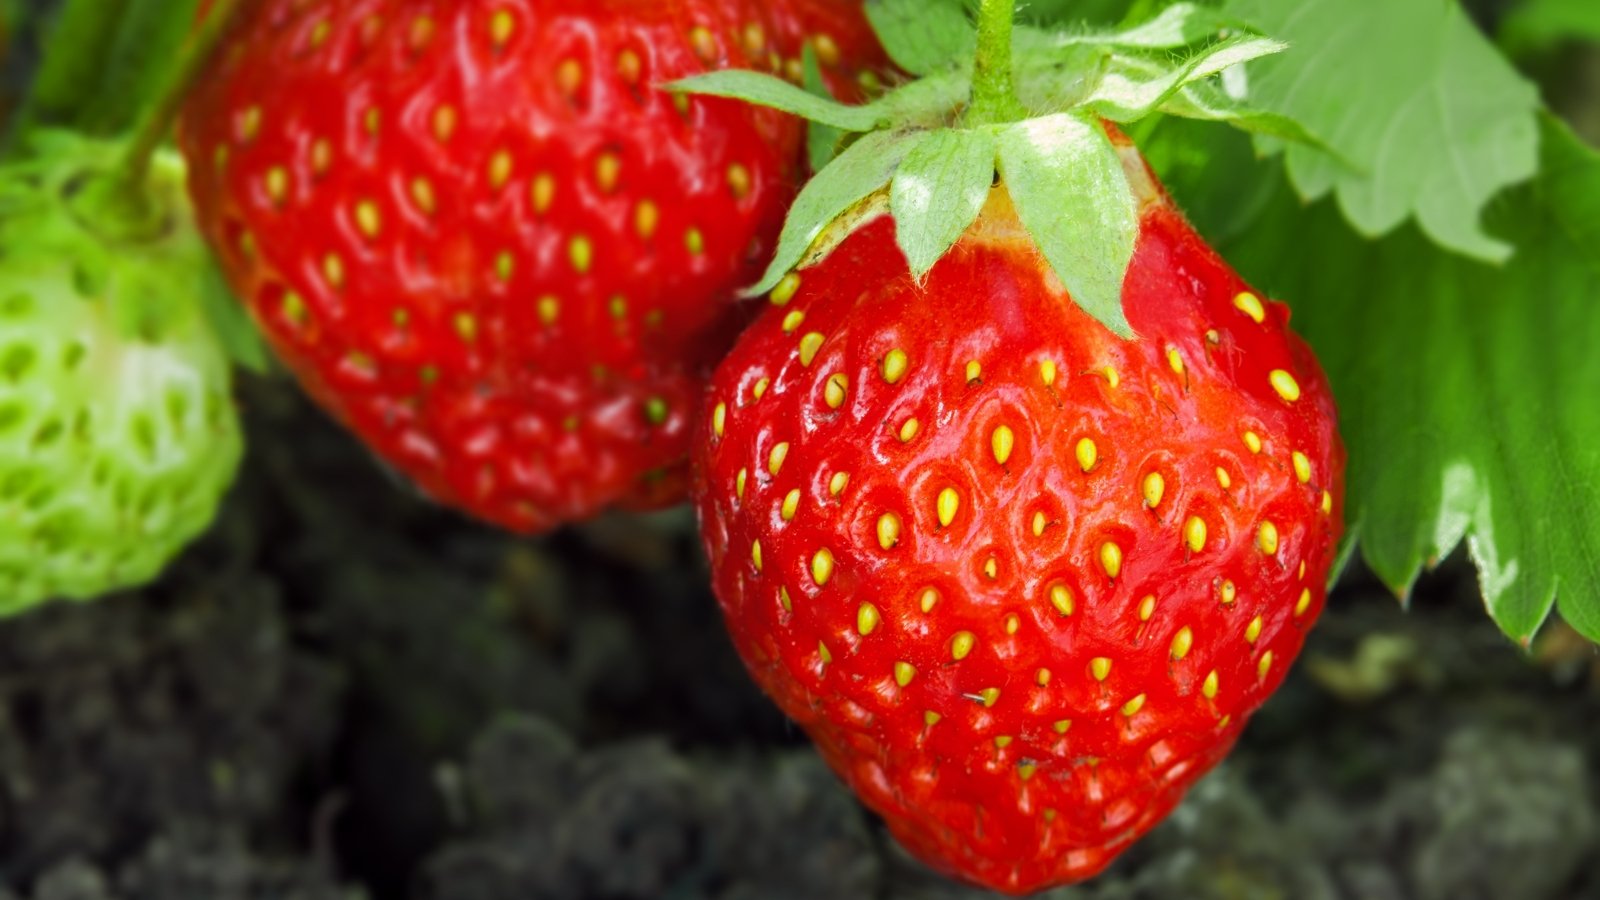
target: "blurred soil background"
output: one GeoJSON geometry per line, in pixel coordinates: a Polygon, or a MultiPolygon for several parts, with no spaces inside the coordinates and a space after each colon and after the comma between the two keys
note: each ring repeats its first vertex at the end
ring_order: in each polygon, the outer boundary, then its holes
{"type": "MultiPolygon", "coordinates": [[[[0,900],[977,900],[991,895],[946,883],[906,858],[749,683],[721,630],[688,513],[614,518],[539,541],[519,540],[479,528],[414,497],[281,380],[248,378],[240,391],[253,449],[219,526],[155,587],[90,605],[55,607],[0,626],[0,900]]],[[[1264,708],[1227,764],[1200,785],[1177,814],[1094,883],[1046,895],[1052,900],[1593,900],[1600,895],[1600,677],[1595,648],[1554,622],[1529,654],[1510,645],[1483,615],[1471,567],[1452,558],[1419,585],[1407,610],[1360,570],[1346,578],[1285,688],[1264,708]]],[[[1600,54],[1573,47],[1554,53],[1538,72],[1551,97],[1592,141],[1599,139],[1600,54]]],[[[14,87],[31,54],[26,37],[0,68],[14,87]]]]}

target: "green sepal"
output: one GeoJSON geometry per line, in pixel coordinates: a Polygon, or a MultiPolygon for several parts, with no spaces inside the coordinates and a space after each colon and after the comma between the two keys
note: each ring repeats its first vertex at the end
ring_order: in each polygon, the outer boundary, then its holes
{"type": "Polygon", "coordinates": [[[933,131],[908,153],[895,174],[890,192],[890,210],[898,224],[897,243],[906,257],[913,276],[921,280],[971,226],[981,212],[993,184],[997,149],[995,136],[988,128],[933,131]]]}
{"type": "MultiPolygon", "coordinates": [[[[819,122],[812,121],[807,123],[807,151],[812,173],[821,171],[835,156],[844,136],[844,131],[819,122]]],[[[810,93],[820,98],[832,100],[832,96],[827,87],[814,47],[808,42],[803,49],[802,56],[804,88],[810,93]]]]}
{"type": "Polygon", "coordinates": [[[1165,9],[1153,19],[1127,29],[1056,35],[1031,28],[1018,37],[1032,47],[1064,47],[1080,45],[1098,45],[1122,48],[1155,50],[1185,48],[1213,38],[1227,30],[1241,31],[1249,29],[1239,19],[1192,3],[1177,3],[1165,9]]]}
{"type": "Polygon", "coordinates": [[[752,70],[727,69],[690,77],[669,83],[664,87],[669,91],[737,99],[776,109],[847,132],[866,132],[874,130],[884,123],[872,106],[850,106],[825,97],[820,97],[778,77],[752,70]]]}
{"type": "MultiPolygon", "coordinates": [[[[782,231],[775,257],[762,280],[746,292],[747,297],[769,293],[793,269],[799,265],[826,230],[847,212],[889,184],[902,160],[926,137],[927,133],[874,132],[863,137],[839,155],[837,159],[808,183],[798,196],[782,231]]],[[[865,220],[845,224],[846,232],[837,236],[840,240],[865,220]]]]}
{"type": "Polygon", "coordinates": [[[1138,205],[1123,167],[1121,157],[1100,124],[1085,114],[1062,113],[1016,123],[1002,131],[997,139],[1000,170],[1021,221],[1075,301],[1083,309],[1119,336],[1131,339],[1134,335],[1122,308],[1122,285],[1136,246],[1139,229],[1138,205]]]}
{"type": "Polygon", "coordinates": [[[1157,110],[1185,86],[1201,82],[1234,66],[1281,52],[1288,46],[1265,37],[1243,37],[1210,46],[1193,56],[1182,66],[1147,79],[1141,79],[1124,72],[1114,71],[1107,74],[1086,101],[1087,105],[1103,116],[1117,122],[1135,121],[1157,110]]]}
{"type": "Polygon", "coordinates": [[[212,331],[232,361],[242,368],[259,375],[266,375],[271,369],[271,356],[263,338],[244,307],[231,291],[219,266],[214,258],[209,258],[202,275],[201,291],[199,297],[201,309],[212,331]]]}

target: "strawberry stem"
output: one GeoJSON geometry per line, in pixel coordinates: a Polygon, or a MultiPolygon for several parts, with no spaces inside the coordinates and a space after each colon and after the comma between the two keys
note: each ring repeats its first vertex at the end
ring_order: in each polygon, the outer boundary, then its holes
{"type": "Polygon", "coordinates": [[[965,124],[970,127],[1016,121],[1027,116],[1016,94],[1012,50],[1015,10],[1015,0],[983,0],[978,15],[979,28],[972,103],[965,117],[965,124]]]}

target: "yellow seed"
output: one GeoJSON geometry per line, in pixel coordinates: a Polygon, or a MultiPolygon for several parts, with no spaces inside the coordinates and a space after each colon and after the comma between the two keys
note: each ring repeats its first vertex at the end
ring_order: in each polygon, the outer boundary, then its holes
{"type": "Polygon", "coordinates": [[[559,316],[560,306],[558,299],[552,296],[546,296],[539,299],[537,304],[539,317],[544,324],[549,325],[554,324],[559,316]]]}
{"type": "Polygon", "coordinates": [[[907,662],[901,661],[894,664],[894,677],[897,684],[904,689],[915,678],[916,670],[914,666],[907,662]]]}
{"type": "Polygon", "coordinates": [[[829,35],[820,34],[813,38],[812,43],[818,60],[823,66],[833,67],[839,65],[841,58],[841,51],[838,45],[829,35]]]}
{"type": "Polygon", "coordinates": [[[1143,481],[1142,490],[1145,505],[1149,508],[1153,509],[1159,506],[1164,496],[1165,486],[1165,480],[1160,472],[1150,472],[1143,481]]]}
{"type": "Polygon", "coordinates": [[[1270,382],[1275,391],[1286,401],[1292,403],[1300,399],[1301,391],[1299,384],[1291,374],[1284,370],[1273,370],[1269,375],[1270,382]]]}
{"type": "Polygon", "coordinates": [[[710,63],[716,58],[717,46],[715,39],[710,30],[702,26],[698,26],[690,31],[689,37],[691,45],[703,62],[710,63]]]}
{"type": "Polygon", "coordinates": [[[785,611],[792,612],[792,601],[786,587],[780,586],[779,595],[780,604],[785,611]]]}
{"type": "Polygon", "coordinates": [[[1035,680],[1037,685],[1043,687],[1048,685],[1052,678],[1052,672],[1047,668],[1041,668],[1036,671],[1035,680]]]}
{"type": "Polygon", "coordinates": [[[748,168],[740,164],[735,163],[727,169],[727,179],[729,188],[735,199],[741,200],[748,196],[752,188],[752,177],[748,168]]]}
{"type": "Polygon", "coordinates": [[[882,514],[878,521],[876,528],[877,538],[881,548],[886,551],[895,547],[898,543],[901,532],[902,523],[898,515],[892,512],[882,514]]]}
{"type": "Polygon", "coordinates": [[[1175,348],[1168,348],[1166,355],[1169,366],[1176,375],[1183,376],[1185,373],[1185,363],[1179,351],[1175,348]]]}
{"type": "Polygon", "coordinates": [[[513,159],[509,151],[500,149],[491,156],[488,171],[490,187],[497,191],[505,187],[512,175],[514,166],[513,159]]]}
{"type": "Polygon", "coordinates": [[[1206,677],[1202,685],[1202,694],[1209,699],[1214,699],[1219,689],[1219,678],[1216,670],[1212,670],[1206,677]]]}
{"type": "Polygon", "coordinates": [[[1062,584],[1056,584],[1050,588],[1050,601],[1057,611],[1063,616],[1071,616],[1074,611],[1074,598],[1070,589],[1062,584]]]}
{"type": "Polygon", "coordinates": [[[1008,635],[1015,635],[1020,628],[1021,622],[1020,617],[1014,614],[1006,616],[1005,623],[1005,630],[1008,635]]]}
{"type": "Polygon", "coordinates": [[[1120,575],[1123,561],[1123,553],[1119,545],[1113,542],[1107,542],[1101,545],[1099,556],[1102,566],[1108,577],[1114,579],[1120,575]]]}
{"type": "Polygon", "coordinates": [[[1005,465],[1011,456],[1015,445],[1015,436],[1013,432],[1008,426],[1000,425],[993,430],[991,437],[991,445],[994,458],[999,465],[1005,465]]]}
{"type": "Polygon", "coordinates": [[[1258,679],[1264,680],[1269,672],[1273,661],[1273,652],[1268,649],[1263,655],[1258,664],[1258,679]]]}
{"type": "Polygon", "coordinates": [[[1064,734],[1071,728],[1071,720],[1062,719],[1053,723],[1052,728],[1059,734],[1064,734]]]}
{"type": "Polygon", "coordinates": [[[1216,345],[1220,343],[1220,333],[1215,329],[1208,329],[1205,333],[1205,337],[1208,343],[1212,345],[1216,345]]]}
{"type": "Polygon", "coordinates": [[[533,179],[531,191],[535,212],[541,214],[548,212],[552,206],[555,196],[557,185],[553,176],[548,173],[540,173],[533,179]]]}
{"type": "Polygon", "coordinates": [[[658,206],[652,201],[644,200],[635,207],[634,222],[635,231],[641,238],[648,239],[653,236],[659,224],[660,214],[658,206]]]}
{"type": "Polygon", "coordinates": [[[1109,675],[1112,666],[1112,662],[1109,658],[1103,657],[1097,657],[1091,660],[1091,675],[1098,681],[1104,681],[1109,675]]]}
{"type": "Polygon", "coordinates": [[[1030,780],[1036,774],[1038,766],[1033,763],[1025,763],[1019,765],[1017,770],[1019,779],[1025,782],[1030,780]]]}
{"type": "Polygon", "coordinates": [[[705,247],[704,235],[699,228],[689,228],[685,234],[685,248],[691,255],[698,256],[704,253],[705,247]]]}
{"type": "Polygon", "coordinates": [[[1234,301],[1235,307],[1246,314],[1258,324],[1264,322],[1265,316],[1265,310],[1260,299],[1253,294],[1246,292],[1239,294],[1234,301]]]}
{"type": "Polygon", "coordinates": [[[326,139],[320,138],[313,142],[311,150],[311,161],[314,174],[320,175],[326,173],[332,164],[332,144],[326,139]]]}
{"type": "Polygon", "coordinates": [[[951,641],[950,648],[953,659],[960,661],[967,657],[975,647],[976,637],[972,632],[962,631],[955,634],[951,641]]]}
{"type": "Polygon", "coordinates": [[[628,306],[626,298],[619,296],[613,296],[608,303],[609,312],[612,318],[616,320],[622,320],[626,318],[628,311],[628,306]]]}
{"type": "Polygon", "coordinates": [[[936,506],[938,519],[942,527],[948,527],[952,524],[960,507],[960,496],[954,488],[945,487],[938,496],[936,506]]]}
{"type": "Polygon", "coordinates": [[[983,570],[985,575],[988,579],[993,580],[998,577],[998,561],[993,557],[989,557],[984,564],[983,570]]]}
{"type": "Polygon", "coordinates": [[[381,231],[382,223],[381,213],[376,203],[369,200],[362,200],[356,204],[354,212],[355,221],[359,230],[369,239],[376,238],[381,231]]]}
{"type": "Polygon", "coordinates": [[[797,513],[799,504],[801,500],[801,491],[798,489],[792,489],[785,497],[784,501],[780,509],[780,516],[783,521],[791,521],[797,513]]]}
{"type": "Polygon", "coordinates": [[[1259,435],[1252,431],[1245,431],[1242,437],[1247,449],[1253,454],[1258,454],[1262,452],[1263,446],[1263,442],[1259,435]]]}
{"type": "Polygon", "coordinates": [[[616,154],[608,152],[602,154],[597,158],[595,166],[595,177],[597,185],[603,193],[612,193],[617,187],[620,179],[621,167],[621,160],[616,154]]]}
{"type": "Polygon", "coordinates": [[[763,567],[762,554],[762,545],[758,539],[752,543],[751,558],[754,566],[757,571],[761,571],[763,567]]]}
{"type": "Polygon", "coordinates": [[[281,205],[286,198],[289,187],[289,173],[284,167],[275,166],[268,169],[264,177],[264,187],[269,197],[275,205],[281,205]]]}
{"type": "Polygon", "coordinates": [[[1139,617],[1142,622],[1148,622],[1153,615],[1156,603],[1156,598],[1152,595],[1147,595],[1141,602],[1138,613],[1139,617]]]}
{"type": "Polygon", "coordinates": [[[814,555],[811,562],[811,573],[813,581],[820,587],[826,585],[833,575],[835,565],[833,556],[830,550],[824,548],[817,551],[814,555]]]}
{"type": "Polygon", "coordinates": [[[931,711],[925,711],[924,716],[925,726],[930,728],[939,722],[942,717],[938,713],[931,711]]]}
{"type": "Polygon", "coordinates": [[[760,400],[764,395],[770,386],[770,378],[763,377],[756,382],[752,389],[752,396],[754,400],[760,400]]]}
{"type": "Polygon", "coordinates": [[[770,302],[776,306],[785,306],[791,301],[797,293],[801,285],[801,278],[797,273],[791,272],[782,279],[769,295],[770,302]]]}
{"type": "Polygon", "coordinates": [[[292,292],[286,292],[283,297],[281,303],[281,313],[285,319],[298,327],[306,324],[309,318],[308,310],[303,298],[299,294],[292,292]]]}
{"type": "Polygon", "coordinates": [[[849,474],[842,472],[837,472],[831,477],[829,487],[830,495],[836,497],[840,495],[845,489],[849,481],[849,474]]]}
{"type": "Polygon", "coordinates": [[[1057,366],[1053,360],[1045,360],[1040,365],[1040,374],[1042,382],[1047,386],[1053,386],[1057,377],[1057,366]]]}
{"type": "Polygon", "coordinates": [[[1292,462],[1298,481],[1303,484],[1309,483],[1312,477],[1312,468],[1309,460],[1302,452],[1296,451],[1292,453],[1292,462]]]}
{"type": "Polygon", "coordinates": [[[764,30],[760,24],[751,23],[745,26],[743,35],[747,52],[753,56],[758,55],[766,46],[766,38],[764,30]]]}
{"type": "Polygon", "coordinates": [[[368,134],[374,136],[378,133],[382,119],[382,115],[379,109],[373,107],[366,110],[363,121],[364,128],[368,134]]]}
{"type": "Polygon", "coordinates": [[[1036,511],[1033,516],[1031,527],[1032,532],[1035,537],[1041,536],[1049,523],[1043,512],[1036,511]]]}
{"type": "Polygon", "coordinates": [[[1181,660],[1186,657],[1193,645],[1193,634],[1191,629],[1187,626],[1180,629],[1173,638],[1170,651],[1172,659],[1181,660]]]}
{"type": "Polygon", "coordinates": [[[259,132],[262,119],[262,109],[258,106],[251,106],[243,111],[239,118],[239,138],[242,143],[251,143],[259,132]]]}
{"type": "Polygon", "coordinates": [[[937,604],[940,598],[939,592],[933,588],[927,588],[922,593],[919,600],[919,607],[924,614],[930,613],[937,604]]]}
{"type": "Polygon", "coordinates": [[[748,479],[748,468],[741,468],[736,477],[736,496],[742,499],[744,495],[748,479]]]}
{"type": "Polygon", "coordinates": [[[466,313],[461,313],[454,317],[454,325],[458,335],[466,342],[470,343],[475,341],[478,336],[478,323],[475,317],[466,313]]]}
{"type": "Polygon", "coordinates": [[[1086,473],[1093,469],[1098,461],[1098,449],[1096,443],[1091,438],[1082,438],[1077,444],[1075,450],[1076,457],[1081,469],[1086,473]]]}
{"type": "Polygon", "coordinates": [[[1222,489],[1227,490],[1231,487],[1231,478],[1227,471],[1221,467],[1216,467],[1216,473],[1217,481],[1222,489]]]}
{"type": "Polygon", "coordinates": [[[1197,516],[1191,516],[1187,521],[1184,527],[1184,540],[1190,551],[1197,553],[1204,549],[1207,539],[1207,527],[1205,521],[1197,516]]]}
{"type": "Polygon", "coordinates": [[[1262,552],[1268,555],[1275,555],[1279,547],[1279,536],[1275,525],[1270,521],[1263,521],[1258,532],[1258,546],[1262,552]]]}
{"type": "Polygon", "coordinates": [[[720,403],[714,408],[713,417],[713,422],[714,434],[718,437],[722,437],[725,432],[725,428],[727,417],[727,407],[725,403],[720,403]]]}
{"type": "Polygon", "coordinates": [[[770,452],[769,457],[769,473],[774,476],[778,475],[783,466],[791,445],[787,442],[781,442],[775,446],[770,452]]]}
{"type": "Polygon", "coordinates": [[[825,664],[831,664],[833,660],[832,655],[826,645],[819,641],[818,646],[818,652],[820,660],[825,664]]]}
{"type": "Polygon", "coordinates": [[[491,38],[496,47],[502,47],[509,41],[515,26],[515,20],[513,16],[508,10],[500,9],[492,14],[490,26],[491,38]]]}
{"type": "Polygon", "coordinates": [[[965,372],[966,382],[970,385],[980,380],[982,371],[980,363],[976,360],[972,360],[966,363],[965,372]]]}
{"type": "Polygon", "coordinates": [[[1003,735],[995,737],[994,743],[997,748],[1002,750],[1009,746],[1014,739],[1010,736],[1003,735]]]}
{"type": "Polygon", "coordinates": [[[425,215],[431,216],[435,213],[437,206],[436,195],[431,182],[422,178],[417,178],[411,182],[411,193],[412,199],[417,209],[425,215]]]}
{"type": "Polygon", "coordinates": [[[435,109],[432,120],[432,128],[435,139],[441,143],[448,142],[453,135],[457,125],[458,117],[456,109],[448,104],[435,109]]]}
{"type": "Polygon", "coordinates": [[[313,49],[321,47],[326,41],[331,34],[332,26],[331,22],[326,19],[322,19],[317,22],[309,39],[309,44],[313,49]]]}
{"type": "Polygon", "coordinates": [[[1264,622],[1262,617],[1258,615],[1248,624],[1245,634],[1245,638],[1248,643],[1253,645],[1258,639],[1264,626],[1264,622]]]}
{"type": "Polygon", "coordinates": [[[1294,615],[1297,617],[1303,616],[1308,610],[1312,602],[1312,596],[1308,587],[1302,591],[1294,608],[1294,615]]]}
{"type": "Polygon", "coordinates": [[[844,373],[834,373],[825,384],[824,398],[827,405],[833,409],[840,409],[847,398],[848,378],[844,373]]]}
{"type": "Polygon", "coordinates": [[[1131,717],[1138,713],[1142,708],[1146,699],[1146,694],[1139,694],[1127,702],[1121,709],[1122,714],[1126,717],[1131,717]]]}
{"type": "Polygon", "coordinates": [[[330,254],[324,258],[323,270],[325,279],[330,286],[336,290],[342,288],[345,280],[345,271],[342,258],[334,254],[330,254]]]}
{"type": "Polygon", "coordinates": [[[631,85],[638,83],[642,77],[642,61],[639,55],[631,49],[625,49],[618,55],[617,66],[617,72],[624,82],[631,85]]]}
{"type": "Polygon", "coordinates": [[[1120,385],[1120,375],[1114,367],[1108,366],[1104,368],[1103,372],[1108,382],[1110,388],[1115,389],[1120,385]]]}
{"type": "Polygon", "coordinates": [[[559,64],[556,75],[556,82],[560,91],[570,99],[575,96],[582,85],[584,77],[584,72],[581,64],[576,59],[566,59],[559,64]]]}
{"type": "Polygon", "coordinates": [[[1306,561],[1302,559],[1298,567],[1297,580],[1304,580],[1306,571],[1306,561]]]}
{"type": "Polygon", "coordinates": [[[909,361],[907,356],[903,350],[896,348],[889,351],[882,362],[882,373],[884,380],[890,384],[897,384],[904,376],[908,369],[909,361]]]}
{"type": "Polygon", "coordinates": [[[1220,602],[1224,605],[1231,605],[1236,602],[1237,596],[1237,589],[1235,584],[1230,580],[1224,580],[1219,587],[1219,596],[1220,602]]]}
{"type": "Polygon", "coordinates": [[[902,443],[908,443],[914,439],[920,430],[920,422],[915,418],[911,418],[906,421],[899,430],[898,437],[902,443]]]}
{"type": "Polygon", "coordinates": [[[1331,494],[1327,490],[1323,490],[1321,497],[1320,509],[1325,514],[1331,514],[1333,507],[1333,502],[1331,494]]]}
{"type": "Polygon", "coordinates": [[[782,330],[787,334],[791,334],[798,329],[805,319],[805,313],[799,310],[794,310],[787,314],[782,323],[782,330]]]}
{"type": "Polygon", "coordinates": [[[881,623],[881,615],[876,606],[870,603],[864,603],[858,608],[857,621],[857,630],[863,636],[870,636],[878,627],[881,623]]]}
{"type": "Polygon", "coordinates": [[[589,273],[593,261],[593,246],[589,239],[585,236],[580,235],[572,239],[568,248],[569,260],[574,270],[581,275],[589,273]]]}

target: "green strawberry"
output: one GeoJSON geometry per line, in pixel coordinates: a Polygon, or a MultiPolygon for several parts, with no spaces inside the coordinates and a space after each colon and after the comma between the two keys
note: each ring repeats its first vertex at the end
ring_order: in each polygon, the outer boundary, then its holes
{"type": "Polygon", "coordinates": [[[0,167],[0,614],[14,614],[53,598],[84,599],[147,582],[210,523],[243,454],[240,426],[230,397],[230,359],[203,311],[207,253],[187,214],[182,163],[174,154],[158,155],[149,172],[150,191],[163,215],[141,235],[107,227],[89,210],[83,186],[118,162],[121,147],[55,133],[40,137],[35,160],[0,167]]]}

